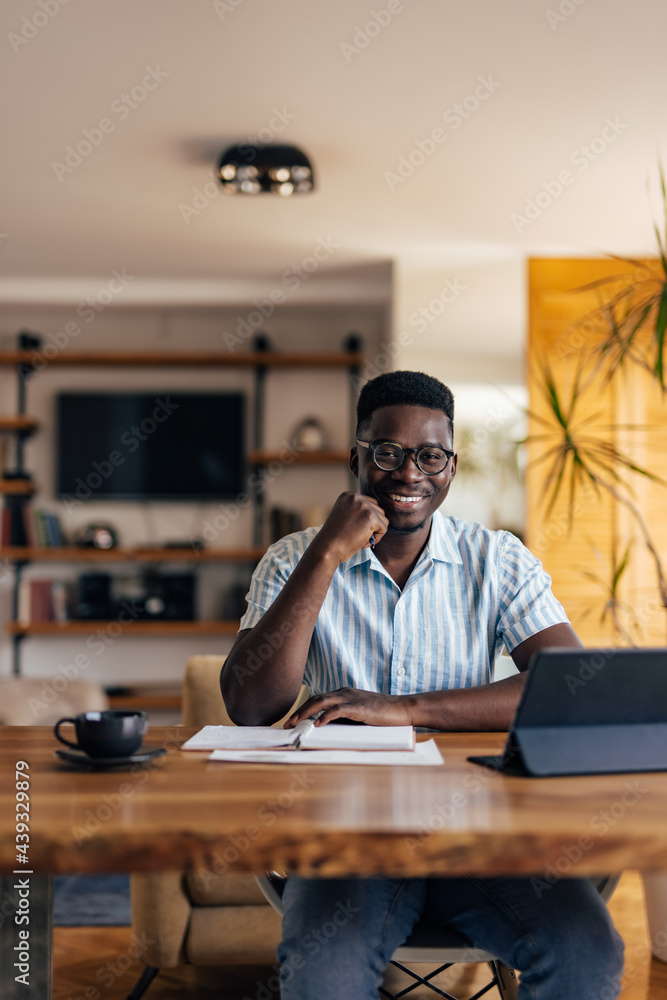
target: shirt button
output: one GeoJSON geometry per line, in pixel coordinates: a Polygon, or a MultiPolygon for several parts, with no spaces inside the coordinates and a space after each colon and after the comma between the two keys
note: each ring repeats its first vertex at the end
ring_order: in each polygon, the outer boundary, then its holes
{"type": "Polygon", "coordinates": [[[401,667],[397,669],[397,676],[403,676],[405,673],[405,668],[401,667]]]}

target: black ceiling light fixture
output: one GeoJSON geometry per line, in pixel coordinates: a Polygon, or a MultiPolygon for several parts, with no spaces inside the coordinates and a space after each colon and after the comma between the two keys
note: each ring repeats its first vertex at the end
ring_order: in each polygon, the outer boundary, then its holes
{"type": "Polygon", "coordinates": [[[221,155],[218,164],[218,176],[224,191],[230,194],[252,195],[271,193],[286,197],[296,194],[310,193],[314,188],[314,173],[309,159],[303,151],[292,145],[273,144],[267,145],[242,143],[228,147],[221,155]]]}

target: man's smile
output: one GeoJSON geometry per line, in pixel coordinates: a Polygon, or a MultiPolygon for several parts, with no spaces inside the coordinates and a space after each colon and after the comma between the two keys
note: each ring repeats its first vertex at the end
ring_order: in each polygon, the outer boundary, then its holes
{"type": "Polygon", "coordinates": [[[387,510],[405,512],[410,511],[414,511],[423,505],[424,501],[428,500],[431,494],[416,492],[406,493],[395,491],[383,491],[379,497],[382,506],[387,510]]]}

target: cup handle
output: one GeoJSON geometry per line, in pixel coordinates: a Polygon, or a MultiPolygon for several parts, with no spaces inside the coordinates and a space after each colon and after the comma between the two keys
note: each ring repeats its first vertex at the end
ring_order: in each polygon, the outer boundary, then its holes
{"type": "Polygon", "coordinates": [[[67,746],[77,750],[81,748],[76,744],[68,740],[59,733],[59,728],[62,724],[67,723],[77,724],[75,718],[67,718],[67,717],[59,720],[54,726],[54,734],[58,740],[67,746]]]}

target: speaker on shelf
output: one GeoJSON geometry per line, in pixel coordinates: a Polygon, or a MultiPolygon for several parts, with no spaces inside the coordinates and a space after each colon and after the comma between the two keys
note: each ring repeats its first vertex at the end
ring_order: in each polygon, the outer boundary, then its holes
{"type": "Polygon", "coordinates": [[[107,573],[84,573],[79,577],[78,586],[78,599],[74,609],[77,619],[92,620],[106,620],[112,617],[113,613],[111,590],[111,576],[107,573]]]}
{"type": "Polygon", "coordinates": [[[137,617],[142,620],[154,620],[193,621],[196,616],[196,575],[190,572],[170,573],[159,573],[151,571],[144,574],[143,595],[139,598],[126,598],[120,601],[131,605],[137,617]]]}
{"type": "Polygon", "coordinates": [[[187,621],[194,620],[196,616],[195,604],[196,600],[196,578],[194,573],[182,572],[162,575],[163,589],[163,597],[165,605],[165,618],[173,620],[183,620],[187,621]]]}

